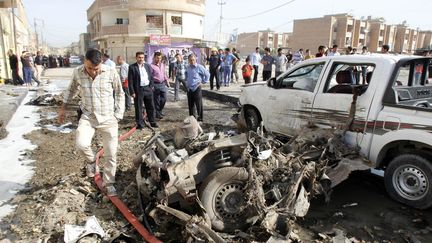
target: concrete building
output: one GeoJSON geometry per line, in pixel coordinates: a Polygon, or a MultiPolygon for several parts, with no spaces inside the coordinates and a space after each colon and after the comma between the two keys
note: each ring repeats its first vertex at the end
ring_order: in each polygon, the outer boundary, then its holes
{"type": "Polygon", "coordinates": [[[36,52],[35,36],[27,20],[27,16],[23,4],[22,0],[0,0],[0,26],[2,33],[0,36],[0,78],[4,78],[8,79],[11,78],[11,73],[9,65],[9,59],[6,52],[10,49],[14,50],[14,53],[20,56],[21,52],[24,51],[36,52]]]}
{"type": "Polygon", "coordinates": [[[419,31],[418,35],[417,44],[416,48],[419,49],[425,49],[432,50],[432,31],[419,31]]]}
{"type": "Polygon", "coordinates": [[[112,56],[124,55],[129,62],[135,60],[135,53],[138,51],[144,51],[144,45],[149,43],[151,36],[161,36],[173,43],[178,42],[186,42],[191,43],[200,42],[203,38],[203,20],[205,12],[205,0],[165,0],[161,1],[145,0],[95,0],[87,11],[87,16],[89,23],[87,28],[91,40],[97,44],[96,47],[106,52],[112,56]]]}
{"type": "MultiPolygon", "coordinates": [[[[367,46],[371,52],[380,52],[383,45],[388,44],[392,52],[403,53],[413,53],[419,45],[418,41],[419,37],[419,30],[408,27],[405,23],[398,25],[386,25],[384,18],[373,18],[370,16],[366,19],[354,19],[354,17],[348,14],[337,14],[335,15],[327,15],[317,18],[294,20],[293,32],[290,41],[290,47],[295,50],[300,48],[316,50],[319,45],[324,45],[329,47],[335,44],[341,49],[350,46],[359,50],[364,46],[367,46]]],[[[428,35],[422,33],[422,43],[423,45],[423,39],[430,40],[424,37],[428,35]]]]}
{"type": "Polygon", "coordinates": [[[235,47],[240,50],[242,54],[246,55],[250,53],[254,52],[256,47],[260,47],[262,49],[268,47],[275,51],[279,48],[287,48],[289,41],[290,33],[278,33],[269,29],[268,30],[264,30],[256,32],[242,33],[238,35],[237,45],[236,43],[235,47]]]}
{"type": "Polygon", "coordinates": [[[79,55],[80,55],[84,56],[86,52],[90,47],[90,34],[88,33],[81,33],[79,37],[79,43],[78,41],[79,49],[79,55]]]}

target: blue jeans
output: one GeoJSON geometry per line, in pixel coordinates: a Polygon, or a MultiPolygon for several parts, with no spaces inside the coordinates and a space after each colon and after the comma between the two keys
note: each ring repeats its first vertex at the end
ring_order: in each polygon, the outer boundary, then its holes
{"type": "Polygon", "coordinates": [[[231,79],[232,65],[227,65],[229,66],[224,66],[223,69],[223,76],[224,86],[229,86],[230,84],[231,79]]]}
{"type": "Polygon", "coordinates": [[[32,68],[30,67],[23,67],[23,69],[24,83],[26,83],[31,84],[32,78],[32,68]]]}

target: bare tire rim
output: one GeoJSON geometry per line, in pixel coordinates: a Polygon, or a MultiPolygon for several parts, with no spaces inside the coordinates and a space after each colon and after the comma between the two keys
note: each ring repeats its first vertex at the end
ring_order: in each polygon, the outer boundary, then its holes
{"type": "Polygon", "coordinates": [[[241,216],[244,212],[243,210],[244,200],[245,196],[243,190],[244,188],[242,184],[233,182],[233,183],[223,185],[219,190],[216,195],[215,203],[217,214],[218,212],[219,216],[225,219],[230,219],[234,220],[241,216]]]}
{"type": "Polygon", "coordinates": [[[423,198],[426,194],[429,187],[429,183],[425,174],[421,169],[415,166],[409,165],[411,166],[402,166],[395,170],[395,172],[393,175],[393,184],[398,194],[404,198],[410,200],[419,200],[423,198]]]}

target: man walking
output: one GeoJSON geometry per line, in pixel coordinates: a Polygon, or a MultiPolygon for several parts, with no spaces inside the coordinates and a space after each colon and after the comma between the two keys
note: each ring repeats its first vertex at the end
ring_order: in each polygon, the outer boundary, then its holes
{"type": "Polygon", "coordinates": [[[108,197],[117,195],[114,185],[115,181],[118,140],[118,121],[123,118],[124,108],[124,93],[122,89],[119,76],[115,69],[106,66],[101,63],[101,52],[92,48],[86,52],[84,64],[75,69],[69,86],[64,93],[64,103],[59,112],[59,122],[63,123],[65,115],[65,106],[73,97],[79,94],[80,99],[80,107],[83,113],[80,118],[76,134],[76,146],[85,156],[91,164],[87,165],[87,175],[91,178],[98,169],[95,165],[95,154],[92,150],[91,143],[95,130],[101,133],[105,152],[104,157],[107,161],[104,167],[103,180],[104,191],[108,197]]]}
{"type": "Polygon", "coordinates": [[[151,78],[154,84],[154,102],[156,113],[156,118],[162,119],[164,115],[163,110],[166,102],[167,92],[167,87],[169,87],[168,78],[165,71],[165,66],[162,62],[162,52],[154,52],[153,63],[151,64],[152,72],[151,78]]]}
{"type": "Polygon", "coordinates": [[[12,74],[12,81],[14,85],[20,85],[24,84],[24,82],[18,73],[18,59],[16,55],[14,54],[12,49],[9,49],[8,52],[9,59],[9,63],[11,68],[12,74]]]}
{"type": "Polygon", "coordinates": [[[42,73],[43,69],[43,56],[41,52],[39,51],[37,51],[37,54],[34,61],[36,72],[36,76],[37,80],[40,80],[41,78],[42,73]]]}
{"type": "Polygon", "coordinates": [[[232,54],[237,58],[237,61],[232,64],[231,81],[233,84],[234,80],[234,76],[235,78],[235,83],[238,83],[239,79],[238,69],[238,65],[240,60],[240,57],[236,49],[237,48],[233,48],[232,50],[232,54]]]}
{"type": "Polygon", "coordinates": [[[186,80],[186,70],[187,66],[184,60],[182,55],[178,53],[178,54],[175,55],[176,61],[174,65],[173,71],[174,70],[173,74],[175,78],[174,97],[174,101],[178,101],[179,99],[180,83],[185,87],[183,88],[187,89],[186,80]]]}
{"type": "Polygon", "coordinates": [[[117,62],[119,66],[120,64],[120,70],[119,74],[122,85],[123,90],[125,94],[125,106],[126,110],[130,110],[131,106],[131,99],[128,87],[129,86],[128,81],[128,76],[129,64],[125,62],[124,58],[122,56],[118,56],[117,58],[117,62]]]}
{"type": "Polygon", "coordinates": [[[187,91],[189,114],[191,116],[195,116],[198,121],[203,121],[203,109],[202,98],[201,83],[207,83],[210,75],[208,71],[201,65],[197,64],[196,57],[193,53],[188,57],[189,65],[186,72],[187,76],[187,85],[188,93],[187,91]],[[194,115],[194,108],[196,106],[197,116],[194,115]]]}
{"type": "Polygon", "coordinates": [[[145,57],[144,52],[136,52],[136,63],[129,66],[128,76],[129,90],[131,97],[134,98],[135,114],[137,129],[144,129],[143,108],[143,102],[147,114],[147,118],[152,128],[153,127],[158,127],[155,121],[155,114],[153,93],[154,85],[153,81],[151,77],[152,70],[151,66],[144,61],[145,57]]]}
{"type": "Polygon", "coordinates": [[[103,53],[103,64],[113,68],[117,67],[116,66],[116,64],[111,60],[109,55],[105,53],[104,55],[103,53]]]}
{"type": "Polygon", "coordinates": [[[251,63],[254,69],[254,75],[253,82],[257,82],[258,73],[259,69],[259,65],[261,61],[261,55],[259,53],[259,47],[256,47],[255,52],[250,55],[250,57],[251,63]]]}
{"type": "Polygon", "coordinates": [[[211,50],[211,54],[207,61],[208,61],[209,65],[210,77],[210,89],[213,90],[214,88],[214,80],[216,80],[216,87],[218,91],[220,88],[220,84],[219,77],[218,73],[220,68],[221,62],[221,60],[218,54],[218,52],[217,48],[213,47],[211,50]]]}

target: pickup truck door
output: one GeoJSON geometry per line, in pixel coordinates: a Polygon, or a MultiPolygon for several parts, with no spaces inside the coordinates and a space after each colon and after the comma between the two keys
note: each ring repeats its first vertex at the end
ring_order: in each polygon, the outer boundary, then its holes
{"type": "MultiPolygon", "coordinates": [[[[324,128],[335,128],[348,131],[345,136],[345,141],[354,146],[361,146],[364,137],[368,125],[373,126],[373,122],[368,124],[368,115],[374,95],[374,90],[367,90],[375,68],[375,64],[369,63],[352,63],[332,62],[330,67],[326,73],[324,78],[319,87],[313,103],[312,120],[317,126],[324,128]],[[354,89],[360,90],[355,103],[353,105],[354,94],[354,89]],[[355,112],[350,116],[351,110],[355,112]],[[347,129],[347,124],[350,125],[347,129]]],[[[366,148],[362,153],[367,154],[366,148]]]]}
{"type": "Polygon", "coordinates": [[[325,62],[318,62],[316,63],[300,65],[291,71],[280,76],[276,81],[272,90],[267,93],[268,97],[266,107],[272,112],[265,112],[268,114],[266,127],[271,131],[278,132],[285,134],[289,134],[293,129],[297,129],[306,124],[307,124],[311,116],[311,111],[316,88],[318,81],[321,77],[323,72],[322,72],[325,62]]]}

